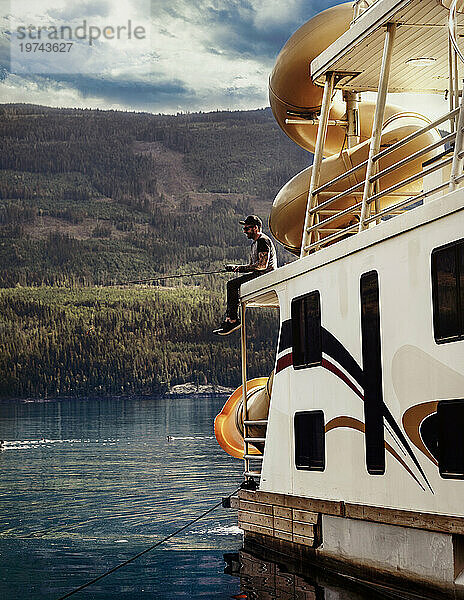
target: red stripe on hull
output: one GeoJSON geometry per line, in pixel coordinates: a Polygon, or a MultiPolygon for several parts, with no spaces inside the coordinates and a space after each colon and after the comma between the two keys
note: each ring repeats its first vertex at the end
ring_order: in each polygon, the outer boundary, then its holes
{"type": "Polygon", "coordinates": [[[344,373],[328,360],[323,358],[322,361],[322,366],[332,372],[348,385],[362,400],[364,400],[364,396],[352,382],[344,373]]]}
{"type": "Polygon", "coordinates": [[[277,360],[276,369],[276,374],[293,364],[293,359],[292,352],[290,352],[279,359],[277,360]]]}

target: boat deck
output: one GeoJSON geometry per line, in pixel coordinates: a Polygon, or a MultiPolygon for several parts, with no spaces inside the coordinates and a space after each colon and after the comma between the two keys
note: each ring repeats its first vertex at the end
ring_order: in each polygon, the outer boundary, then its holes
{"type": "Polygon", "coordinates": [[[267,273],[241,285],[241,298],[243,303],[250,307],[279,306],[279,301],[274,290],[279,284],[297,277],[303,273],[321,267],[337,260],[344,256],[350,255],[407,231],[464,209],[464,196],[461,191],[457,190],[420,206],[401,215],[383,222],[356,235],[338,242],[306,257],[284,265],[273,272],[267,273]]]}
{"type": "MultiPolygon", "coordinates": [[[[325,74],[330,71],[348,73],[336,83],[339,89],[362,91],[377,91],[383,51],[383,44],[386,23],[394,23],[398,24],[389,80],[389,92],[443,92],[449,88],[448,53],[448,23],[449,11],[436,0],[376,0],[353,24],[350,29],[311,62],[311,76],[314,82],[323,85],[325,74]],[[417,59],[430,59],[427,65],[417,59]]],[[[463,30],[464,22],[462,14],[457,14],[458,37],[463,30]]]]}

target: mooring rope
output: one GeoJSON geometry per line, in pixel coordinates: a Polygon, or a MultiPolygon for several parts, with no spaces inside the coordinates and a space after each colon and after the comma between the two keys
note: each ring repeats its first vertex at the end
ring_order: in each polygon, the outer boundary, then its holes
{"type": "MultiPolygon", "coordinates": [[[[223,504],[223,499],[186,524],[149,547],[100,575],[78,587],[57,599],[58,600],[64,600],[67,598],[88,587],[125,566],[140,557],[156,548],[162,544],[180,533],[212,512],[217,508],[223,504]]],[[[226,498],[230,498],[242,488],[238,487],[226,498]]]]}

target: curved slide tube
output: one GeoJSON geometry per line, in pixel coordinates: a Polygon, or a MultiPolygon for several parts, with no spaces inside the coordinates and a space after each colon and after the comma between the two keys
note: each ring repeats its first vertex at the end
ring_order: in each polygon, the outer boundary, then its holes
{"type": "MultiPolygon", "coordinates": [[[[323,89],[312,82],[309,76],[309,63],[349,28],[353,13],[352,3],[345,3],[325,10],[308,21],[288,40],[277,58],[269,83],[270,104],[276,119],[283,131],[295,142],[310,152],[314,152],[318,126],[305,124],[288,124],[284,122],[292,114],[314,119],[320,113],[323,89]]],[[[269,222],[271,233],[290,251],[299,255],[312,167],[308,167],[291,179],[278,193],[271,211],[269,222]]],[[[364,161],[368,158],[375,107],[373,102],[359,102],[359,121],[360,143],[351,149],[344,149],[346,132],[344,126],[329,125],[324,151],[326,157],[321,166],[321,185],[364,161]]],[[[416,113],[406,112],[398,107],[386,105],[381,147],[389,146],[431,122],[425,117],[416,113]]],[[[438,131],[432,130],[380,160],[380,170],[389,166],[440,138],[438,131]]],[[[380,179],[380,190],[384,190],[392,185],[421,170],[422,163],[436,154],[432,151],[411,162],[380,179]]],[[[366,170],[362,168],[326,191],[323,201],[363,180],[366,170]]],[[[328,119],[338,120],[347,118],[345,102],[333,101],[328,119]]],[[[361,199],[352,194],[329,206],[331,210],[342,210],[351,206],[361,199]]],[[[422,190],[422,178],[401,189],[401,194],[415,195],[422,190]]],[[[349,226],[356,217],[353,213],[327,225],[330,229],[349,226]]],[[[398,196],[390,195],[381,199],[380,208],[384,208],[398,200],[398,196]]],[[[321,237],[326,237],[322,228],[321,237]]],[[[321,220],[327,217],[322,214],[321,220]]]]}
{"type": "MultiPolygon", "coordinates": [[[[299,255],[311,176],[312,165],[299,173],[283,186],[276,197],[270,214],[269,225],[272,233],[290,252],[299,255]]],[[[369,153],[370,140],[366,140],[353,148],[345,150],[324,160],[322,164],[320,184],[324,184],[355,166],[367,160],[369,153]]],[[[431,122],[421,115],[412,113],[400,113],[393,116],[384,126],[382,133],[381,146],[386,147],[390,146],[431,122]]],[[[439,134],[435,129],[421,135],[389,154],[379,161],[379,169],[384,170],[439,139],[439,134]]],[[[381,178],[379,189],[382,191],[422,169],[422,163],[436,155],[434,150],[409,162],[401,168],[397,169],[381,178]]],[[[362,167],[350,176],[328,188],[322,200],[326,200],[364,180],[366,173],[366,167],[362,167]]],[[[330,205],[328,209],[340,211],[352,206],[361,200],[360,196],[348,195],[330,205]]],[[[356,218],[354,212],[328,223],[327,228],[345,227],[353,223],[356,218]]],[[[400,188],[401,195],[417,195],[422,189],[422,178],[400,188]]],[[[380,198],[378,209],[383,209],[400,199],[396,193],[380,198]]],[[[320,232],[322,238],[330,234],[321,227],[320,232]]],[[[322,220],[329,215],[322,214],[322,220]]]]}
{"type": "MultiPolygon", "coordinates": [[[[244,455],[243,424],[243,415],[242,386],[240,386],[229,397],[222,410],[216,418],[214,424],[215,435],[218,442],[225,452],[234,457],[243,459],[244,455]]],[[[249,420],[262,420],[267,418],[273,381],[273,372],[269,378],[265,377],[258,378],[247,381],[246,387],[247,391],[247,407],[249,420]]],[[[249,426],[248,432],[251,437],[265,437],[266,426],[249,426]]],[[[250,447],[250,454],[259,455],[263,453],[264,447],[263,443],[250,447]]]]}

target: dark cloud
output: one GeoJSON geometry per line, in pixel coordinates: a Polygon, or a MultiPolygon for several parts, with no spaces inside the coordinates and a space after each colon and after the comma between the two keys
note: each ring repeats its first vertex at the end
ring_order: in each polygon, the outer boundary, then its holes
{"type": "MultiPolygon", "coordinates": [[[[251,107],[262,107],[265,103],[266,99],[261,87],[252,85],[238,88],[233,86],[220,90],[216,89],[197,91],[190,88],[181,81],[161,79],[148,82],[125,82],[88,75],[41,76],[37,75],[15,76],[14,84],[25,89],[32,83],[37,91],[52,96],[68,90],[77,92],[83,101],[79,106],[86,106],[86,99],[92,107],[96,107],[96,99],[104,109],[112,105],[117,105],[128,110],[136,110],[157,113],[162,112],[191,111],[217,108],[222,109],[247,109],[251,107]]],[[[0,65],[0,88],[1,90],[2,70],[0,65]]]]}
{"type": "Polygon", "coordinates": [[[169,109],[199,110],[214,103],[219,107],[232,107],[235,103],[248,102],[255,106],[262,106],[265,99],[262,88],[252,85],[242,88],[230,87],[223,90],[206,90],[199,92],[192,89],[179,80],[154,79],[150,82],[122,82],[118,80],[110,80],[95,76],[77,76],[54,77],[54,81],[64,84],[78,91],[84,99],[89,98],[99,98],[103,101],[115,103],[141,110],[156,112],[169,109]]]}
{"type": "Polygon", "coordinates": [[[263,90],[261,87],[252,85],[238,88],[232,86],[225,89],[225,95],[231,99],[238,100],[246,100],[262,102],[263,98],[263,90]]]}
{"type": "Polygon", "coordinates": [[[165,28],[161,27],[159,29],[159,33],[164,36],[174,39],[176,39],[177,36],[172,33],[165,28]]]}
{"type": "MultiPolygon", "coordinates": [[[[198,59],[187,63],[200,65],[197,80],[177,67],[175,77],[170,74],[170,60],[180,60],[163,53],[162,44],[150,58],[152,64],[156,63],[166,71],[141,75],[144,79],[128,80],[128,69],[121,68],[121,76],[107,77],[81,74],[38,76],[15,76],[14,85],[18,90],[22,80],[26,90],[28,82],[34,83],[37,89],[51,94],[68,89],[90,106],[101,101],[102,106],[117,105],[130,109],[155,112],[223,108],[240,108],[261,107],[267,104],[266,79],[274,59],[289,36],[303,23],[316,13],[339,2],[335,0],[292,0],[287,9],[276,2],[276,9],[273,13],[273,5],[259,0],[156,0],[151,0],[151,21],[162,37],[179,38],[180,57],[185,51],[183,37],[188,41],[192,40],[192,48],[200,48],[198,59]],[[250,59],[251,63],[247,65],[245,82],[232,77],[226,82],[220,68],[223,59],[227,64],[226,73],[234,72],[229,61],[237,61],[237,73],[241,73],[239,59],[250,59]],[[217,70],[217,82],[214,76],[217,70]]],[[[51,16],[64,20],[93,16],[106,16],[114,0],[85,0],[79,4],[72,0],[68,0],[64,9],[47,12],[51,16]]],[[[0,68],[9,69],[9,48],[3,40],[0,44],[0,68]]],[[[1,70],[0,78],[6,78],[1,70]]]]}
{"type": "Polygon", "coordinates": [[[218,9],[209,7],[205,15],[205,20],[208,24],[213,36],[215,48],[233,55],[260,60],[274,57],[288,37],[288,26],[283,29],[274,25],[268,28],[257,28],[255,22],[255,10],[250,3],[231,2],[225,7],[218,9]]]}
{"type": "Polygon", "coordinates": [[[224,54],[224,52],[212,47],[206,47],[204,48],[208,53],[219,56],[223,56],[224,54]]]}
{"type": "Polygon", "coordinates": [[[187,18],[183,9],[182,2],[177,3],[179,6],[179,8],[176,7],[176,3],[173,3],[166,7],[162,2],[161,6],[156,6],[154,2],[152,2],[152,15],[155,20],[162,14],[165,14],[177,20],[185,22],[191,22],[191,20],[187,18]]]}
{"type": "Polygon", "coordinates": [[[215,40],[215,47],[226,53],[237,56],[252,58],[266,62],[270,59],[274,59],[291,35],[304,23],[315,14],[331,5],[339,3],[335,0],[331,2],[322,0],[312,2],[309,7],[307,2],[302,0],[290,7],[286,20],[280,21],[269,21],[263,26],[260,22],[256,9],[250,2],[243,2],[239,0],[228,1],[221,9],[210,8],[207,12],[206,20],[215,40]]]}
{"type": "Polygon", "coordinates": [[[91,98],[99,98],[106,102],[121,104],[125,106],[148,107],[166,106],[168,102],[176,103],[194,100],[196,95],[194,90],[188,88],[182,81],[161,79],[156,80],[155,76],[152,81],[126,81],[88,75],[70,75],[61,76],[57,75],[50,79],[56,82],[65,84],[69,87],[77,90],[84,99],[91,98]]]}
{"type": "Polygon", "coordinates": [[[10,44],[9,40],[0,37],[0,67],[9,70],[10,68],[10,44]]]}
{"type": "Polygon", "coordinates": [[[230,59],[239,58],[251,58],[258,61],[262,60],[267,63],[276,56],[284,44],[294,31],[315,14],[328,7],[340,3],[336,0],[315,0],[309,3],[305,0],[298,0],[291,5],[284,19],[262,21],[259,5],[251,0],[217,0],[213,2],[206,0],[199,0],[193,3],[187,0],[173,0],[167,8],[163,0],[152,0],[152,16],[156,22],[162,13],[195,25],[205,30],[205,50],[211,53],[228,55],[230,59]]]}

